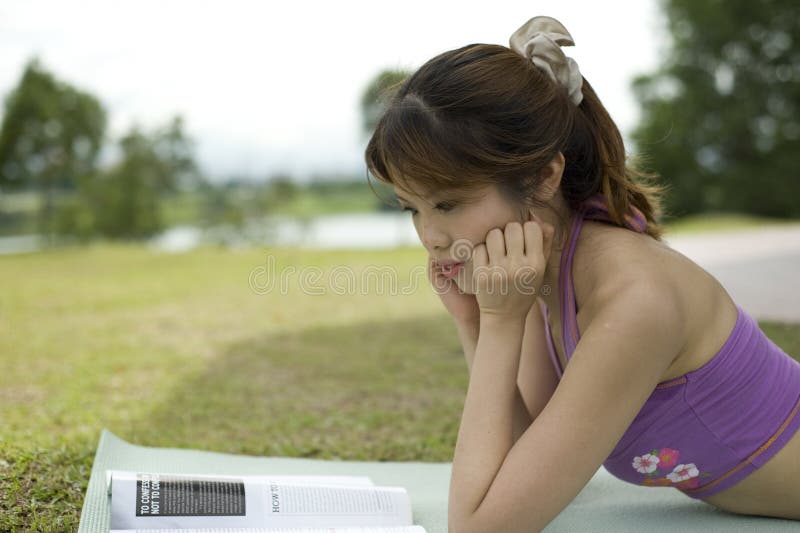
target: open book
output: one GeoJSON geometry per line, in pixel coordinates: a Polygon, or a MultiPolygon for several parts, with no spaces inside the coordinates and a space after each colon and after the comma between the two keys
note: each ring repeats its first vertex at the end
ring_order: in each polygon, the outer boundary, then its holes
{"type": "Polygon", "coordinates": [[[107,470],[106,475],[111,502],[110,533],[117,533],[191,533],[413,533],[427,533],[423,527],[413,525],[410,498],[404,487],[375,486],[367,476],[232,476],[193,474],[177,474],[107,470]]]}

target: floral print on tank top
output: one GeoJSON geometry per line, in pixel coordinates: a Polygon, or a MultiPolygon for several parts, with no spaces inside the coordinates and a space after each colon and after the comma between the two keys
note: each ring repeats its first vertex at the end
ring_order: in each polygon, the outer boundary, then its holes
{"type": "Polygon", "coordinates": [[[638,472],[647,476],[641,483],[646,486],[671,486],[683,489],[698,487],[700,479],[712,476],[708,473],[701,473],[695,463],[679,463],[680,453],[677,449],[666,448],[654,449],[648,453],[633,458],[632,467],[638,472]]]}

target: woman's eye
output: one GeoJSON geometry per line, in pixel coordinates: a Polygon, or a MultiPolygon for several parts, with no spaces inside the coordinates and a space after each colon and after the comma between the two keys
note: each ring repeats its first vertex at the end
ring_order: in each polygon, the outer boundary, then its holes
{"type": "MultiPolygon", "coordinates": [[[[441,202],[435,206],[435,210],[436,209],[442,212],[446,212],[452,210],[455,206],[455,204],[451,202],[441,202]]],[[[406,207],[402,207],[402,211],[406,211],[411,212],[412,215],[416,214],[417,210],[413,208],[405,206],[406,207]]]]}

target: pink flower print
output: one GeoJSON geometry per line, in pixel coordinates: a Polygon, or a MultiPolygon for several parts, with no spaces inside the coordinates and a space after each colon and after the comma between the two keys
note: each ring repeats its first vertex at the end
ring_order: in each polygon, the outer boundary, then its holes
{"type": "Polygon", "coordinates": [[[666,448],[661,448],[658,453],[659,463],[659,467],[664,468],[669,468],[675,466],[677,463],[679,455],[679,451],[674,449],[666,448]]]}
{"type": "Polygon", "coordinates": [[[694,463],[687,464],[680,464],[675,467],[672,473],[668,474],[666,477],[670,479],[674,483],[685,481],[689,479],[697,477],[699,475],[699,471],[694,463]]]}
{"type": "Polygon", "coordinates": [[[696,488],[699,483],[699,478],[695,477],[681,482],[674,485],[673,486],[679,489],[685,489],[696,488]]]}
{"type": "Polygon", "coordinates": [[[651,473],[656,470],[659,460],[657,456],[650,454],[645,454],[645,455],[634,457],[632,465],[639,473],[644,473],[646,474],[651,473]]]}

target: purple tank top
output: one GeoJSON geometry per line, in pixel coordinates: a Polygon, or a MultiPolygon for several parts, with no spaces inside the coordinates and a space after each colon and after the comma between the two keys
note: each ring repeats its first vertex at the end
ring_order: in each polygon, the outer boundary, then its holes
{"type": "MultiPolygon", "coordinates": [[[[764,464],[782,448],[800,428],[800,363],[785,353],[765,335],[753,318],[736,304],[738,313],[735,326],[719,351],[704,365],[679,377],[658,384],[603,465],[615,477],[637,485],[674,487],[693,498],[705,498],[724,490],[740,481],[764,464]]],[[[562,254],[559,280],[562,314],[562,335],[567,365],[580,339],[576,317],[576,305],[571,272],[571,266],[576,243],[584,218],[611,222],[603,195],[598,194],[586,201],[578,210],[571,229],[569,245],[562,254]]],[[[563,374],[555,349],[547,320],[547,307],[542,305],[550,357],[560,380],[563,374]]],[[[646,221],[641,212],[634,208],[625,218],[627,228],[642,233],[646,230],[646,221]]]]}

